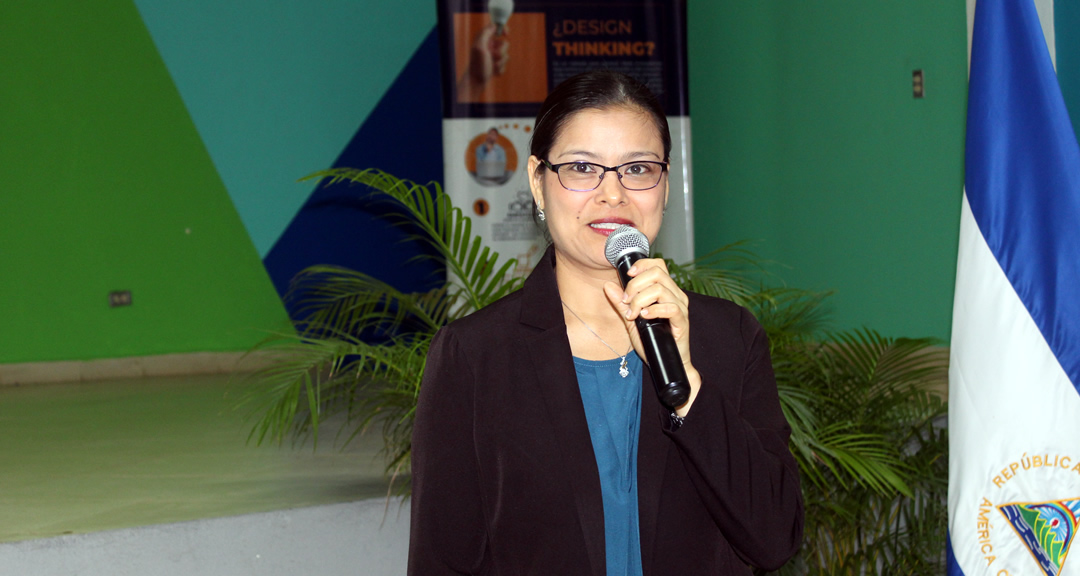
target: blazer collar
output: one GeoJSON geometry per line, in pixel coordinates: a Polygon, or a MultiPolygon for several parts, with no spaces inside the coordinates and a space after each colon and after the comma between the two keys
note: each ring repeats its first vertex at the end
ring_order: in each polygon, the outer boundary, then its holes
{"type": "Polygon", "coordinates": [[[543,256],[526,280],[522,288],[522,294],[523,302],[520,314],[520,323],[544,330],[563,328],[565,337],[565,324],[563,320],[562,303],[559,295],[555,272],[555,254],[553,246],[549,245],[543,256]]]}
{"type": "Polygon", "coordinates": [[[595,576],[604,576],[606,569],[602,496],[598,470],[578,385],[555,276],[554,248],[550,247],[527,279],[522,289],[521,323],[541,330],[528,337],[526,344],[535,384],[539,388],[560,453],[565,455],[559,470],[552,470],[568,483],[574,499],[590,563],[590,572],[595,576]]]}

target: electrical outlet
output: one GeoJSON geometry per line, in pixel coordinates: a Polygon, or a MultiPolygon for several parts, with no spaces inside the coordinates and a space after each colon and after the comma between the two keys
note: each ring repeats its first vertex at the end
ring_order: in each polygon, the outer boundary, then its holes
{"type": "Polygon", "coordinates": [[[124,290],[122,291],[113,291],[109,293],[109,307],[131,306],[132,302],[132,296],[130,290],[124,290]]]}
{"type": "Polygon", "coordinates": [[[913,97],[917,99],[923,98],[925,93],[924,88],[924,75],[923,70],[919,69],[913,71],[912,76],[913,97]]]}

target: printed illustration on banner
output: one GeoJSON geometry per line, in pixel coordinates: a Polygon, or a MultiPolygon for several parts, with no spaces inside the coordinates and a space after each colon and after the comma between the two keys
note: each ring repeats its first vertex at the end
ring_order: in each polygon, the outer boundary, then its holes
{"type": "Polygon", "coordinates": [[[514,174],[518,167],[518,154],[513,142],[501,133],[499,127],[493,125],[485,132],[476,136],[471,140],[466,148],[465,162],[466,170],[474,179],[478,183],[484,186],[498,186],[507,182],[514,174]]]}
{"type": "Polygon", "coordinates": [[[534,209],[525,166],[532,129],[531,118],[464,118],[444,121],[444,149],[446,190],[456,204],[469,212],[473,228],[492,249],[507,257],[518,259],[518,268],[515,273],[528,273],[544,248],[542,232],[534,221],[534,209]]]}

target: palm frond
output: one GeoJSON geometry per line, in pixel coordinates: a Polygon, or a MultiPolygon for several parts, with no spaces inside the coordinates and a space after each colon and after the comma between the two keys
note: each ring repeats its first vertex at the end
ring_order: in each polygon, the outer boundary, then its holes
{"type": "Polygon", "coordinates": [[[749,299],[748,307],[765,329],[773,351],[782,350],[790,346],[796,346],[805,341],[814,339],[825,330],[829,314],[827,302],[832,292],[819,292],[787,287],[764,287],[749,299]]]}
{"type": "Polygon", "coordinates": [[[335,266],[316,265],[301,271],[293,280],[286,298],[297,300],[298,305],[294,310],[304,332],[309,333],[314,330],[327,331],[332,335],[360,334],[366,331],[393,334],[407,321],[413,323],[412,330],[436,330],[446,322],[454,302],[448,283],[423,293],[404,293],[386,283],[363,273],[335,266]]]}
{"type": "Polygon", "coordinates": [[[358,343],[342,339],[310,338],[302,336],[281,334],[264,341],[259,347],[274,354],[275,362],[251,374],[248,378],[259,385],[243,397],[240,407],[246,407],[257,422],[248,437],[260,445],[263,441],[283,442],[286,438],[301,436],[309,430],[313,431],[316,443],[319,424],[326,412],[323,408],[328,384],[340,370],[346,358],[356,355],[358,343]]]}
{"type": "Polygon", "coordinates": [[[723,246],[687,263],[677,263],[670,259],[664,258],[672,277],[683,289],[710,296],[724,298],[745,306],[749,303],[757,293],[762,277],[767,274],[763,262],[747,249],[748,241],[741,241],[723,246]]]}
{"type": "Polygon", "coordinates": [[[451,278],[457,279],[450,291],[451,296],[459,300],[454,316],[461,317],[514,290],[520,285],[522,279],[511,275],[517,262],[513,258],[501,263],[499,254],[483,244],[481,237],[473,234],[471,219],[455,206],[437,183],[431,183],[430,188],[372,169],[337,168],[314,173],[302,180],[323,180],[327,186],[343,182],[362,184],[380,192],[397,201],[408,220],[423,232],[415,237],[429,244],[441,257],[451,278]]]}

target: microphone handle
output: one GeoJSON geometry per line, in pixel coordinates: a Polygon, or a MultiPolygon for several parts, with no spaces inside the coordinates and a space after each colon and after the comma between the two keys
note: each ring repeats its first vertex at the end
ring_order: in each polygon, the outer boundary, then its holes
{"type": "MultiPolygon", "coordinates": [[[[666,407],[672,410],[689,400],[690,387],[680,355],[671,332],[670,322],[665,318],[645,319],[639,316],[635,321],[643,346],[650,371],[660,402],[666,407]]],[[[638,254],[632,254],[619,259],[616,267],[624,289],[631,279],[627,272],[636,260],[642,257],[638,254]]]]}

